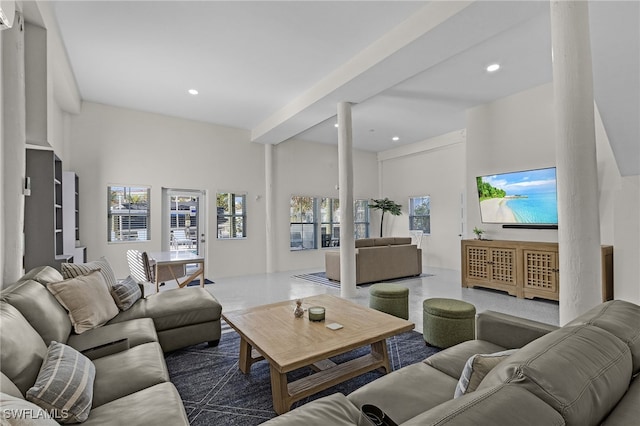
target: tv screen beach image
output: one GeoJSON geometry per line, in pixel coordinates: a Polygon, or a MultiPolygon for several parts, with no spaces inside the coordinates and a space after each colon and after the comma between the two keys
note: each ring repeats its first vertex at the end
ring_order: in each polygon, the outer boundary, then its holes
{"type": "Polygon", "coordinates": [[[518,224],[558,224],[557,209],[556,168],[541,169],[499,174],[487,176],[477,177],[477,184],[482,222],[487,223],[518,224]]]}

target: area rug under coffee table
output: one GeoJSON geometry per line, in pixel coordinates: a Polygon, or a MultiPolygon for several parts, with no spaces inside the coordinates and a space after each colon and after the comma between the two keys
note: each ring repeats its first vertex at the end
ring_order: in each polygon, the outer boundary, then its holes
{"type": "MultiPolygon", "coordinates": [[[[269,365],[266,361],[253,364],[250,375],[239,372],[238,363],[239,335],[232,331],[224,334],[218,347],[209,347],[205,344],[194,346],[167,354],[166,358],[171,380],[176,386],[182,398],[191,425],[237,425],[248,426],[257,425],[276,416],[272,406],[269,365]]],[[[421,361],[439,350],[426,346],[421,333],[410,331],[387,339],[390,361],[393,370],[421,361]]],[[[372,371],[337,385],[293,404],[292,409],[315,399],[338,392],[348,395],[351,392],[383,375],[377,371],[372,371]]],[[[360,356],[368,352],[370,348],[366,347],[331,359],[338,364],[360,356]]],[[[310,368],[306,367],[287,374],[290,382],[314,373],[310,368]]]]}

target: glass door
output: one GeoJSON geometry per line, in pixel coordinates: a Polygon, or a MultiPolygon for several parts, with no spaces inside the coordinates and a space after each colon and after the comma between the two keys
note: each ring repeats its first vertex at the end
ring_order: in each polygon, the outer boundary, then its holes
{"type": "Polygon", "coordinates": [[[167,189],[164,195],[165,205],[165,215],[163,237],[163,245],[165,250],[175,252],[188,251],[201,256],[205,256],[206,242],[206,216],[204,210],[206,205],[205,192],[200,190],[189,190],[167,189]]]}

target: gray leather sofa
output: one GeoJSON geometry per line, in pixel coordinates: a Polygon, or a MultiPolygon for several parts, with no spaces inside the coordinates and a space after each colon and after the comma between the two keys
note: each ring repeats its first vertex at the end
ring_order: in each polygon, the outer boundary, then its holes
{"type": "Polygon", "coordinates": [[[160,424],[189,425],[180,396],[169,378],[164,352],[203,342],[217,344],[221,335],[220,319],[222,307],[208,291],[198,287],[170,290],[138,300],[129,310],[121,312],[107,324],[75,335],[68,314],[46,287],[47,283],[62,281],[62,274],[50,267],[41,267],[29,272],[17,282],[1,290],[0,299],[0,404],[3,409],[28,404],[24,399],[27,391],[33,387],[52,341],[63,343],[75,349],[90,359],[95,368],[91,409],[85,425],[141,425],[160,424]]]}
{"type": "MultiPolygon", "coordinates": [[[[387,237],[383,238],[371,238],[359,239],[355,241],[356,253],[356,284],[361,284],[411,276],[416,276],[422,274],[422,251],[415,245],[411,245],[411,237],[387,237]]],[[[326,277],[331,280],[340,281],[340,251],[326,251],[325,256],[325,263],[326,277]]]]}
{"type": "Polygon", "coordinates": [[[610,301],[598,306],[561,328],[493,312],[485,312],[478,315],[476,340],[468,341],[442,351],[421,362],[401,368],[366,385],[347,396],[336,394],[311,402],[265,423],[269,425],[357,425],[362,404],[375,404],[400,425],[576,425],[637,425],[640,412],[640,306],[622,301],[610,301]],[[472,355],[498,352],[508,348],[520,348],[488,372],[476,390],[454,399],[454,391],[467,361],[472,355]]]}

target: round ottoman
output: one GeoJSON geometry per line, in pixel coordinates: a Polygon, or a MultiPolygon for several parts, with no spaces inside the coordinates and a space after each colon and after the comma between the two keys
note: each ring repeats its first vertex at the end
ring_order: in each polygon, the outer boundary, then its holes
{"type": "Polygon", "coordinates": [[[423,305],[423,335],[424,339],[427,344],[441,348],[446,348],[468,340],[473,340],[475,337],[475,317],[476,311],[475,306],[469,303],[459,300],[444,298],[433,298],[424,300],[423,305]]]}
{"type": "Polygon", "coordinates": [[[404,319],[408,319],[409,315],[408,301],[409,289],[403,286],[397,284],[383,283],[371,285],[369,292],[370,294],[369,307],[404,319]]]}

